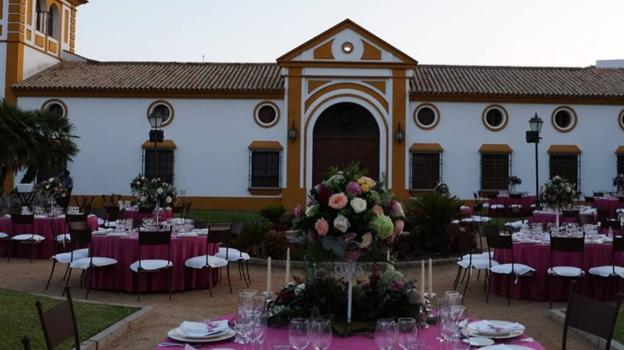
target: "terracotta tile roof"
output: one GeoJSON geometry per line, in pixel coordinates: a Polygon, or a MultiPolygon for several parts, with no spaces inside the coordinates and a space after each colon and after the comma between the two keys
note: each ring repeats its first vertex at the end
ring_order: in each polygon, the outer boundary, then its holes
{"type": "Polygon", "coordinates": [[[624,98],[624,69],[618,68],[597,68],[593,67],[581,68],[553,67],[520,67],[498,66],[464,66],[442,65],[418,65],[415,70],[415,77],[410,83],[410,87],[413,94],[424,95],[480,95],[506,96],[546,97],[612,98],[624,98]]]}
{"type": "Polygon", "coordinates": [[[284,90],[284,84],[280,73],[280,69],[275,63],[225,63],[129,62],[63,62],[53,66],[18,83],[13,86],[16,91],[50,90],[73,91],[107,90],[116,91],[159,91],[194,92],[219,92],[223,93],[234,92],[280,92],[284,90]]]}

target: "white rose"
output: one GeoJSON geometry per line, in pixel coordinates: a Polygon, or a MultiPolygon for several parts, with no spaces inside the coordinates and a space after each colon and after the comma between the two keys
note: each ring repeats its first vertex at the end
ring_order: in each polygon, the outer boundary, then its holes
{"type": "Polygon", "coordinates": [[[162,194],[163,193],[163,189],[162,188],[158,188],[157,191],[158,194],[162,194]]]}
{"type": "Polygon", "coordinates": [[[143,202],[145,202],[147,198],[145,197],[147,196],[141,196],[140,200],[143,202]]]}
{"type": "Polygon", "coordinates": [[[307,217],[310,217],[315,215],[317,211],[318,206],[311,206],[306,208],[306,212],[305,213],[307,217]]]}
{"type": "Polygon", "coordinates": [[[172,199],[169,195],[166,199],[166,203],[171,203],[172,201],[172,199]]]}
{"type": "Polygon", "coordinates": [[[334,219],[333,223],[334,227],[338,230],[344,233],[348,230],[350,226],[350,222],[349,221],[346,217],[341,214],[340,214],[334,219]]]}
{"type": "Polygon", "coordinates": [[[297,285],[294,291],[295,295],[299,296],[300,295],[302,294],[305,289],[306,288],[305,283],[300,283],[302,284],[297,285]]]}
{"type": "Polygon", "coordinates": [[[367,202],[364,199],[356,197],[357,198],[353,198],[350,202],[350,205],[353,209],[355,213],[360,213],[366,210],[367,206],[367,202]]]}

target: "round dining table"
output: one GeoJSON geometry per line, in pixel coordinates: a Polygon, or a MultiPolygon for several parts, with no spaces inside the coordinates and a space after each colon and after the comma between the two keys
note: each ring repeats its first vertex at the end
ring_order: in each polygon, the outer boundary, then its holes
{"type": "MultiPolygon", "coordinates": [[[[378,350],[379,348],[375,342],[373,333],[366,333],[343,337],[333,336],[329,350],[355,349],[360,350],[378,350]]],[[[417,333],[419,349],[432,350],[440,350],[447,349],[447,344],[443,343],[439,340],[441,330],[439,325],[435,325],[427,328],[419,328],[417,333]]],[[[280,328],[268,327],[266,333],[264,343],[266,349],[293,349],[289,344],[288,332],[288,328],[280,328]]],[[[209,349],[249,349],[244,345],[235,343],[233,337],[231,339],[210,344],[205,344],[193,345],[197,350],[209,349]]],[[[526,334],[513,339],[507,339],[500,343],[519,345],[535,350],[541,350],[545,349],[540,343],[528,337],[526,334]]],[[[163,340],[163,345],[156,346],[156,350],[166,350],[171,348],[171,344],[176,341],[167,338],[163,340]]],[[[231,324],[234,319],[233,315],[216,317],[212,320],[220,320],[227,319],[231,324]]]]}
{"type": "Polygon", "coordinates": [[[520,197],[513,197],[500,195],[495,198],[489,200],[488,202],[492,211],[491,215],[504,216],[506,208],[509,208],[513,205],[519,205],[521,206],[520,210],[523,215],[528,215],[531,209],[531,205],[534,205],[536,201],[536,196],[532,195],[524,195],[520,197]]]}
{"type": "MultiPolygon", "coordinates": [[[[612,265],[612,243],[586,243],[582,259],[580,253],[570,252],[554,252],[552,258],[553,264],[571,266],[582,267],[585,272],[584,280],[580,284],[582,294],[600,300],[608,300],[614,297],[617,289],[615,283],[621,282],[593,276],[588,273],[589,268],[597,266],[612,265]]],[[[531,276],[520,277],[515,285],[512,285],[512,297],[519,299],[525,299],[529,297],[536,301],[549,301],[550,289],[548,282],[547,270],[550,266],[551,253],[549,244],[539,243],[513,243],[513,259],[515,263],[523,263],[537,270],[531,276]]],[[[552,293],[552,301],[567,301],[568,293],[569,279],[559,278],[553,278],[552,293]]],[[[491,292],[498,295],[507,296],[507,276],[492,274],[491,292]]],[[[512,250],[495,250],[494,259],[500,263],[512,263],[512,250]]],[[[624,264],[624,254],[620,253],[615,256],[615,263],[620,265],[624,264]]]]}
{"type": "MultiPolygon", "coordinates": [[[[135,278],[137,274],[130,270],[130,265],[139,259],[139,251],[138,234],[132,233],[127,236],[104,236],[94,235],[91,248],[93,256],[115,258],[118,264],[110,267],[94,269],[92,289],[131,292],[136,292],[135,278]]],[[[190,269],[185,267],[185,261],[189,258],[206,254],[206,246],[209,244],[208,251],[211,255],[218,251],[218,245],[207,243],[206,236],[192,237],[171,237],[171,260],[173,264],[172,278],[172,291],[179,291],[200,288],[208,288],[210,279],[214,285],[218,271],[190,269]]],[[[146,273],[141,273],[141,292],[168,291],[166,272],[162,272],[146,273]]],[[[167,246],[142,246],[141,259],[167,259],[167,246]]]]}
{"type": "MultiPolygon", "coordinates": [[[[28,225],[16,225],[14,233],[13,230],[10,214],[0,218],[0,232],[5,232],[11,236],[17,234],[27,233],[34,233],[42,236],[46,239],[41,243],[41,247],[34,247],[27,245],[12,243],[11,254],[13,257],[38,259],[47,259],[58,252],[57,243],[55,239],[56,235],[67,233],[67,228],[65,220],[65,215],[54,217],[36,215],[34,218],[33,228],[32,232],[28,225]]],[[[92,214],[86,217],[91,230],[97,230],[98,226],[98,218],[92,214]]],[[[0,241],[0,255],[5,256],[7,255],[8,244],[0,241]]]]}
{"type": "Polygon", "coordinates": [[[620,201],[620,198],[610,197],[598,197],[594,198],[593,207],[603,210],[607,213],[608,217],[617,217],[616,210],[624,208],[624,201],[620,201]]]}
{"type": "MultiPolygon", "coordinates": [[[[140,222],[146,219],[155,219],[155,214],[151,212],[143,213],[137,209],[133,208],[127,208],[123,210],[122,219],[131,219],[136,222],[140,222]]],[[[160,209],[159,217],[159,221],[164,221],[168,220],[172,218],[172,208],[167,208],[165,209],[160,209]]]]}

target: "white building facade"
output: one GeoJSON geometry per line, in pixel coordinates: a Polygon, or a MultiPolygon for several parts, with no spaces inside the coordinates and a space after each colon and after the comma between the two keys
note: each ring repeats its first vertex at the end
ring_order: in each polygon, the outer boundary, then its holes
{"type": "MultiPolygon", "coordinates": [[[[554,174],[565,176],[584,193],[611,188],[611,178],[624,171],[624,146],[624,68],[546,68],[419,65],[417,61],[351,21],[347,19],[277,59],[276,63],[241,64],[185,63],[99,62],[82,59],[67,52],[52,60],[24,59],[22,79],[6,79],[7,99],[24,109],[50,108],[66,115],[74,125],[80,152],[67,167],[73,173],[75,195],[130,194],[129,181],[139,173],[170,179],[183,197],[199,208],[256,209],[273,203],[291,207],[305,202],[306,193],[330,166],[343,166],[353,160],[358,161],[403,200],[432,189],[440,182],[446,183],[454,195],[469,200],[475,191],[506,191],[512,174],[523,179],[519,191],[535,192],[535,149],[524,141],[529,119],[536,113],[545,120],[538,152],[541,184],[554,174]],[[156,109],[169,116],[164,127],[165,142],[154,145],[147,141],[149,129],[147,116],[156,109]]],[[[62,49],[70,52],[74,45],[69,43],[62,49]]],[[[70,19],[77,3],[70,4],[70,19]]],[[[8,51],[2,58],[12,60],[8,51]]]]}

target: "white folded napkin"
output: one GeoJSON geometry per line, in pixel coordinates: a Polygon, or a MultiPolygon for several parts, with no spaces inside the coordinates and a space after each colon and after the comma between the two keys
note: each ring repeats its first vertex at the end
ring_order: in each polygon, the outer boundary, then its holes
{"type": "Polygon", "coordinates": [[[198,237],[198,233],[194,232],[181,232],[177,234],[176,237],[185,238],[193,238],[198,237]]]}
{"type": "Polygon", "coordinates": [[[196,348],[188,344],[185,344],[184,349],[185,350],[197,350],[196,348]]]}
{"type": "Polygon", "coordinates": [[[505,344],[498,344],[496,345],[488,346],[487,349],[492,350],[513,350],[518,348],[510,346],[509,346],[505,344]]]}
{"type": "Polygon", "coordinates": [[[108,234],[107,232],[107,237],[127,237],[128,235],[128,233],[124,232],[109,232],[108,234]]]}
{"type": "Polygon", "coordinates": [[[501,324],[497,322],[493,322],[486,320],[478,321],[475,327],[479,334],[486,335],[496,335],[507,334],[511,333],[515,331],[524,331],[525,327],[519,323],[501,324]]]}
{"type": "Polygon", "coordinates": [[[203,337],[212,335],[220,333],[224,331],[229,327],[227,320],[223,320],[219,321],[200,322],[190,321],[183,321],[179,327],[179,331],[183,333],[187,337],[203,337]]]}

